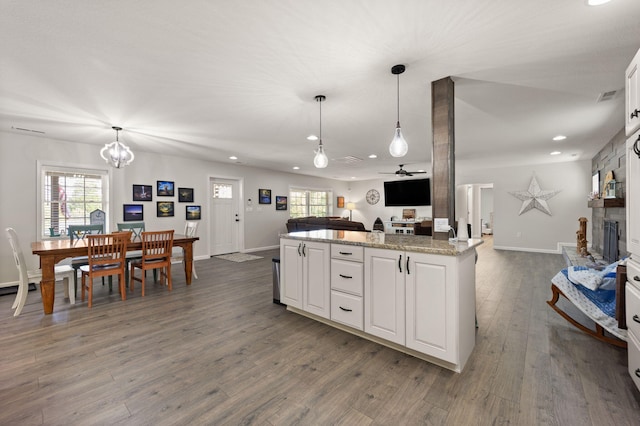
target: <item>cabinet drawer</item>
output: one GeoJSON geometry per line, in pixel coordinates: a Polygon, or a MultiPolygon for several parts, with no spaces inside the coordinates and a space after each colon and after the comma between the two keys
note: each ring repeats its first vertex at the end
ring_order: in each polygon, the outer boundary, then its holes
{"type": "Polygon", "coordinates": [[[359,262],[363,262],[364,254],[364,247],[360,246],[347,245],[339,244],[331,244],[331,257],[335,259],[342,259],[359,262]]]}
{"type": "Polygon", "coordinates": [[[637,388],[640,390],[640,343],[635,336],[629,333],[628,338],[628,366],[629,372],[637,388]]]}
{"type": "MultiPolygon", "coordinates": [[[[627,281],[640,291],[640,264],[636,261],[629,259],[627,262],[627,281]]],[[[633,255],[633,257],[640,257],[633,255]]]]}
{"type": "Polygon", "coordinates": [[[361,263],[354,262],[337,259],[331,259],[331,288],[333,289],[351,293],[358,296],[362,296],[363,292],[363,264],[361,263]]]}
{"type": "Polygon", "coordinates": [[[636,337],[640,335],[640,291],[633,286],[627,285],[625,289],[626,305],[626,323],[629,333],[634,333],[636,337]]]}
{"type": "Polygon", "coordinates": [[[331,290],[331,320],[344,324],[362,331],[364,330],[363,323],[363,301],[362,297],[331,290]]]}

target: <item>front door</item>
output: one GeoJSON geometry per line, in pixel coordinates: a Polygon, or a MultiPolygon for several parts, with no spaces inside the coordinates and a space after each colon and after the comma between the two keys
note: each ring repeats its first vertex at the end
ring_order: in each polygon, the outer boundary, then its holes
{"type": "Polygon", "coordinates": [[[215,255],[240,251],[240,230],[241,220],[239,208],[239,191],[240,185],[238,180],[215,178],[211,178],[210,183],[211,209],[210,223],[212,224],[211,229],[211,255],[215,255]]]}

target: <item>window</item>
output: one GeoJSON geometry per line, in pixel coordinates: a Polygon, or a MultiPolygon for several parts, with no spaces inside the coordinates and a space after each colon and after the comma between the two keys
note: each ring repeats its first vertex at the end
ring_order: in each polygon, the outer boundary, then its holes
{"type": "Polygon", "coordinates": [[[231,184],[217,183],[213,183],[212,188],[213,195],[212,193],[213,198],[228,199],[233,198],[233,188],[231,184]]]}
{"type": "Polygon", "coordinates": [[[289,202],[290,218],[296,218],[310,216],[318,216],[320,217],[332,215],[332,191],[320,190],[315,190],[299,188],[291,188],[289,195],[289,202]]]}
{"type": "Polygon", "coordinates": [[[90,213],[98,208],[108,213],[108,170],[87,170],[56,166],[56,167],[42,165],[40,169],[40,218],[39,222],[41,227],[40,232],[41,237],[51,237],[61,235],[65,235],[69,225],[81,225],[90,224],[90,213]]]}

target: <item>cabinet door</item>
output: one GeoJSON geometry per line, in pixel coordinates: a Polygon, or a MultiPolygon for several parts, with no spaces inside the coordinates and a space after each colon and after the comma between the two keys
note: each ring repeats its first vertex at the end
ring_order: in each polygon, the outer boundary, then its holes
{"type": "Polygon", "coordinates": [[[626,174],[627,194],[626,201],[627,250],[636,261],[640,260],[640,159],[634,151],[634,145],[640,150],[640,131],[638,131],[627,140],[626,147],[626,153],[627,161],[626,174]]]}
{"type": "Polygon", "coordinates": [[[634,132],[640,128],[640,78],[639,74],[640,56],[640,50],[636,54],[626,71],[625,98],[625,127],[626,135],[629,136],[634,132]]]}
{"type": "Polygon", "coordinates": [[[452,363],[457,361],[457,349],[456,304],[456,283],[454,277],[454,265],[447,264],[448,259],[427,254],[407,252],[408,260],[405,280],[406,286],[406,346],[410,348],[452,363]]]}
{"type": "Polygon", "coordinates": [[[330,300],[330,244],[326,243],[304,241],[302,249],[303,267],[303,304],[302,309],[308,312],[315,314],[324,318],[330,318],[331,307],[330,300]]]}
{"type": "Polygon", "coordinates": [[[364,326],[365,332],[399,344],[405,345],[405,285],[404,281],[405,259],[405,252],[392,250],[365,248],[365,259],[364,266],[365,270],[364,311],[364,326]]]}
{"type": "Polygon", "coordinates": [[[281,268],[280,275],[280,282],[281,302],[287,305],[298,308],[302,308],[303,277],[302,270],[303,263],[302,260],[302,241],[281,239],[280,244],[280,264],[281,268]]]}

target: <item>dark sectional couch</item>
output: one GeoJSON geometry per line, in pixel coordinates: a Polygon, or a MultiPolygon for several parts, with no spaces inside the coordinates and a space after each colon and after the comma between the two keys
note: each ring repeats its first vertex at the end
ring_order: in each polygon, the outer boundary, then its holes
{"type": "Polygon", "coordinates": [[[287,221],[287,228],[288,232],[305,231],[318,230],[322,229],[339,230],[362,231],[366,231],[363,223],[351,221],[338,217],[315,217],[296,218],[292,218],[287,221]]]}

